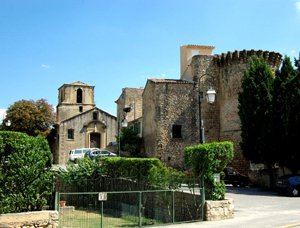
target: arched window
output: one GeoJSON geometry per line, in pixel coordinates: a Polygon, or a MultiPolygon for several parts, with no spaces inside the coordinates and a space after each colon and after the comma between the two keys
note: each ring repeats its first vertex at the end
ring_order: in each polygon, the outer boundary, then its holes
{"type": "Polygon", "coordinates": [[[77,91],[77,103],[82,103],[82,89],[79,88],[77,91]]]}

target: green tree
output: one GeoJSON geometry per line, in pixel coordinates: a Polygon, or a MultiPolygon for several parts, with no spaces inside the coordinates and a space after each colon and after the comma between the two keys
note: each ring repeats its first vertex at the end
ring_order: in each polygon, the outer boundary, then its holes
{"type": "Polygon", "coordinates": [[[300,170],[300,165],[299,167],[300,161],[299,145],[298,141],[299,139],[300,125],[300,70],[294,70],[288,75],[286,83],[286,97],[285,102],[287,105],[286,116],[285,114],[284,122],[286,142],[284,153],[282,153],[282,158],[281,160],[283,165],[289,168],[293,172],[295,173],[300,170]]]}
{"type": "Polygon", "coordinates": [[[43,136],[47,136],[51,130],[51,126],[53,125],[55,120],[52,106],[48,104],[47,100],[41,99],[36,101],[30,100],[21,100],[16,102],[8,108],[6,117],[3,121],[2,128],[6,130],[22,132],[26,133],[32,136],[42,135],[43,136]],[[10,127],[3,124],[9,120],[11,123],[10,127]]]}
{"type": "Polygon", "coordinates": [[[52,156],[47,141],[41,137],[35,137],[29,136],[23,133],[15,132],[1,131],[0,136],[0,213],[12,213],[30,211],[41,210],[44,205],[46,205],[48,197],[51,196],[53,184],[53,176],[50,170],[52,162],[52,156]]]}
{"type": "MultiPolygon", "coordinates": [[[[272,135],[273,143],[270,144],[270,148],[273,152],[273,158],[274,156],[279,164],[289,166],[290,162],[290,158],[289,153],[291,153],[289,142],[289,136],[291,128],[289,126],[289,122],[293,119],[293,115],[289,117],[290,108],[298,102],[291,103],[291,99],[294,95],[296,88],[291,88],[291,83],[296,74],[296,72],[292,65],[291,61],[289,57],[285,56],[281,68],[276,72],[276,76],[274,82],[274,90],[272,106],[272,135]]],[[[294,113],[296,117],[298,113],[294,113]]]]}
{"type": "Polygon", "coordinates": [[[249,67],[245,72],[242,81],[241,91],[238,97],[239,104],[238,109],[239,109],[238,113],[241,121],[241,126],[242,134],[241,146],[245,158],[255,163],[264,163],[270,168],[276,161],[276,157],[272,156],[272,150],[269,148],[272,143],[271,131],[272,120],[271,122],[272,108],[273,88],[274,76],[271,69],[263,59],[253,58],[249,62],[249,67]]]}
{"type": "Polygon", "coordinates": [[[121,145],[121,149],[128,152],[133,156],[138,156],[140,152],[141,140],[141,139],[138,134],[134,129],[133,127],[129,127],[125,128],[122,128],[121,131],[121,135],[120,139],[121,145]]]}
{"type": "MultiPolygon", "coordinates": [[[[205,185],[206,199],[213,200],[220,200],[224,199],[225,195],[225,184],[223,180],[220,180],[220,182],[215,182],[214,179],[216,173],[222,173],[227,164],[231,162],[234,156],[233,142],[223,141],[225,142],[216,142],[201,144],[194,146],[186,147],[184,151],[185,159],[185,163],[187,167],[191,167],[195,177],[200,177],[204,179],[205,185]]],[[[201,178],[197,178],[198,180],[201,178]]]]}

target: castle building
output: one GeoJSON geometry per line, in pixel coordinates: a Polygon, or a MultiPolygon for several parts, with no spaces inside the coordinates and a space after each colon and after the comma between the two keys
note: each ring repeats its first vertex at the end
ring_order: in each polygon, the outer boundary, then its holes
{"type": "Polygon", "coordinates": [[[57,121],[57,128],[56,147],[54,155],[54,162],[58,164],[66,164],[69,158],[69,151],[78,148],[104,148],[111,142],[116,141],[117,129],[117,118],[114,116],[96,107],[94,100],[94,87],[78,81],[70,84],[63,84],[58,90],[57,121]]]}
{"type": "Polygon", "coordinates": [[[235,146],[235,158],[231,165],[242,171],[248,169],[249,163],[244,159],[239,144],[241,140],[241,133],[240,120],[238,114],[238,94],[241,89],[241,81],[248,63],[248,59],[255,55],[264,59],[274,71],[279,67],[282,58],[281,54],[273,52],[265,51],[246,50],[224,53],[220,55],[216,55],[212,54],[214,46],[185,45],[180,48],[180,79],[148,79],[143,93],[140,97],[142,101],[142,135],[144,143],[144,152],[146,156],[160,158],[162,161],[171,166],[182,166],[184,162],[184,154],[183,150],[187,146],[195,145],[200,143],[200,130],[202,122],[206,142],[228,140],[233,142],[235,146]],[[205,93],[209,88],[213,88],[216,92],[216,99],[214,103],[210,104],[205,101],[205,93]]]}

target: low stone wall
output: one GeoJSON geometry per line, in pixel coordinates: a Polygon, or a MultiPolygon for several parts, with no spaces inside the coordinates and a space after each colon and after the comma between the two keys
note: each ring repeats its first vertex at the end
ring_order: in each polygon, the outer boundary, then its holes
{"type": "Polygon", "coordinates": [[[234,203],[233,199],[224,199],[226,200],[214,201],[206,201],[206,220],[209,221],[214,221],[226,219],[229,219],[234,217],[234,203]]]}
{"type": "Polygon", "coordinates": [[[36,212],[12,213],[4,214],[0,214],[0,227],[3,228],[29,228],[34,227],[34,228],[38,227],[49,228],[58,228],[59,216],[57,211],[38,211],[36,212]]]}

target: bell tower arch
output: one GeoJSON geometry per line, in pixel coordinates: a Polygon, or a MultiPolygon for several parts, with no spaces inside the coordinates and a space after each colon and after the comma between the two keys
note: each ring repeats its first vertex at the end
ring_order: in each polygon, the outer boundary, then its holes
{"type": "Polygon", "coordinates": [[[95,107],[94,98],[94,86],[91,86],[79,81],[76,82],[68,84],[63,84],[58,90],[58,94],[57,117],[57,121],[58,123],[63,120],[67,119],[74,116],[91,109],[95,107]]]}

